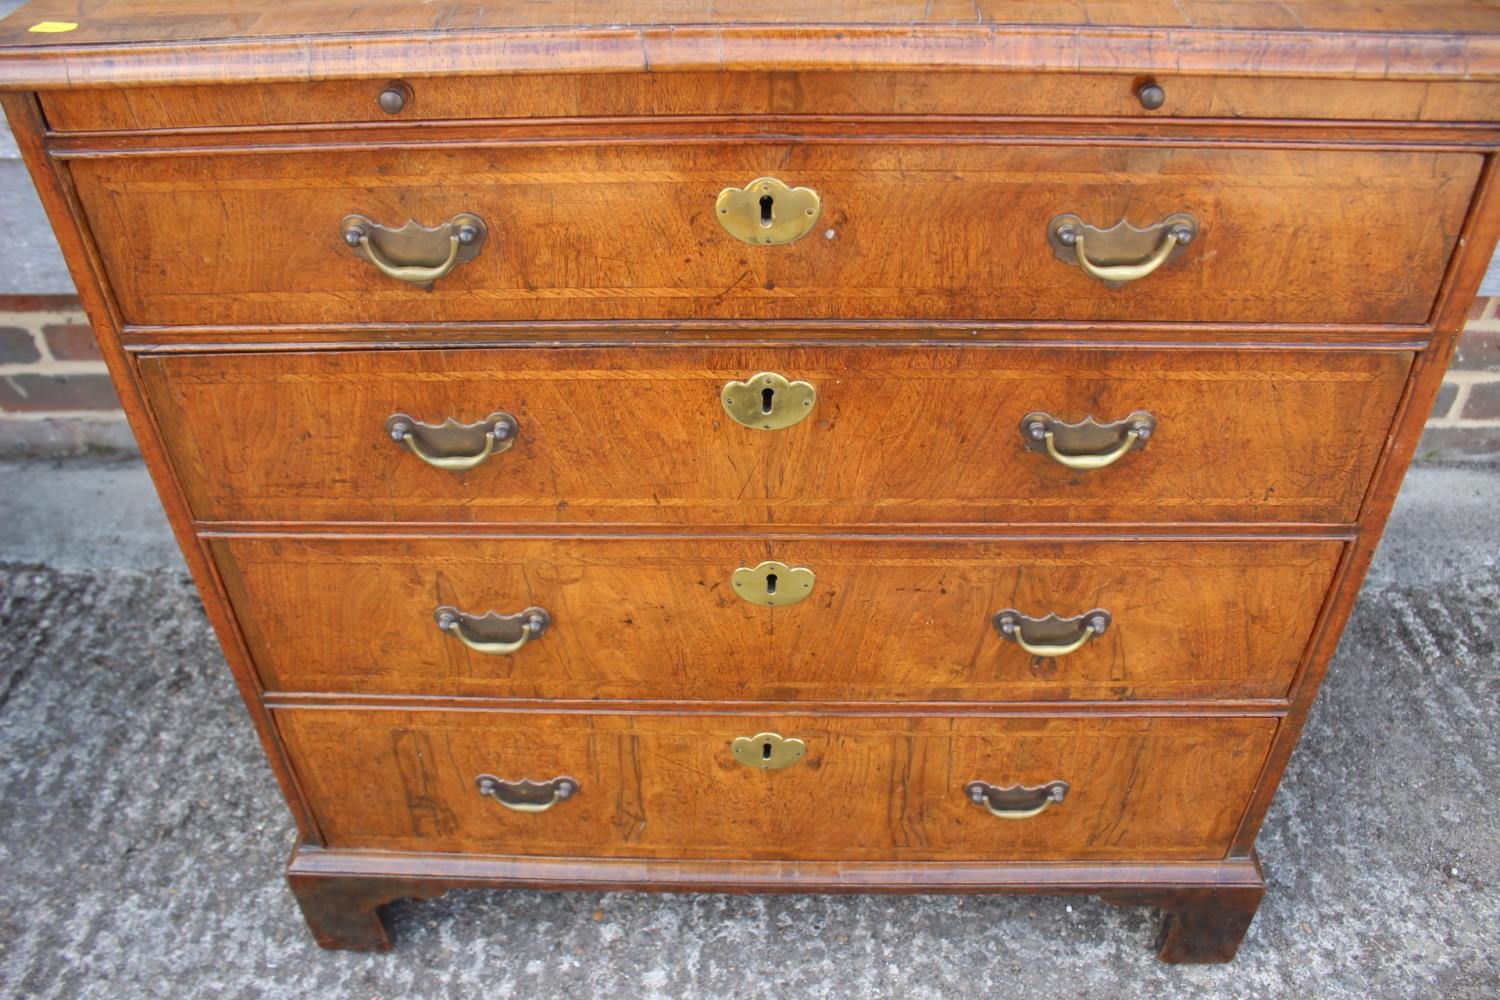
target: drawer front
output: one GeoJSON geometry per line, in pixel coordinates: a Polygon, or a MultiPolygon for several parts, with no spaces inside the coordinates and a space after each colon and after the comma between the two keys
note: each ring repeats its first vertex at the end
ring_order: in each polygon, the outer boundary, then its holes
{"type": "Polygon", "coordinates": [[[40,95],[50,128],[61,132],[356,123],[386,123],[659,115],[808,115],[1105,116],[1145,119],[1195,117],[1409,121],[1483,121],[1500,101],[1500,85],[1488,82],[1385,81],[1157,75],[1164,99],[1159,108],[1145,108],[1138,94],[1140,74],[946,72],[676,72],[665,74],[521,74],[495,77],[409,78],[394,87],[385,79],[229,86],[185,86],[52,92],[40,95]]]}
{"type": "MultiPolygon", "coordinates": [[[[1267,718],[1171,718],[1053,719],[718,716],[605,716],[292,709],[274,713],[295,771],[329,847],[529,855],[774,859],[1213,859],[1224,855],[1261,770],[1277,722],[1267,718]],[[1024,821],[999,818],[969,800],[964,787],[977,780],[998,788],[1041,786],[1060,779],[1069,785],[1063,799],[1024,821]],[[517,812],[478,791],[482,774],[511,783],[571,778],[578,790],[543,812],[517,812]],[[779,770],[745,766],[732,755],[733,740],[769,732],[804,743],[802,758],[779,770]]],[[[552,786],[532,792],[541,803],[552,801],[552,786]]],[[[513,784],[496,792],[520,799],[513,784]]]]}
{"type": "MultiPolygon", "coordinates": [[[[384,147],[378,150],[107,157],[73,160],[70,169],[126,322],[151,325],[316,323],[323,324],[659,319],[925,319],[1419,324],[1426,321],[1483,160],[1471,154],[945,143],[737,142],[731,144],[607,144],[384,147]],[[1118,289],[1086,273],[1047,237],[1054,218],[1071,213],[1090,226],[1152,225],[1188,212],[1199,229],[1180,256],[1118,289]],[[818,192],[822,205],[809,234],[789,245],[751,246],[720,226],[717,196],[766,175],[818,192]],[[404,248],[372,227],[448,224],[468,212],[483,221],[487,233],[475,256],[435,282],[432,290],[383,274],[346,244],[340,220],[358,213],[388,263],[442,264],[451,241],[440,233],[436,250],[404,248]]],[[[1107,252],[1094,236],[1094,260],[1144,261],[1164,240],[1160,234],[1131,249],[1107,252]]]]}
{"type": "MultiPolygon", "coordinates": [[[[512,349],[145,356],[139,367],[170,453],[198,518],[212,521],[597,522],[744,524],[1086,522],[1353,522],[1387,435],[1412,357],[1407,353],[1296,350],[963,348],[929,345],[918,348],[765,349],[512,349]],[[431,467],[388,436],[387,421],[396,412],[433,425],[480,421],[493,412],[510,413],[520,428],[510,448],[461,473],[431,467]],[[1140,410],[1151,414],[1156,426],[1146,442],[1103,469],[1078,470],[1059,463],[1022,431],[1024,417],[1041,411],[1067,422],[1121,420],[1140,410]],[[812,385],[817,397],[798,424],[775,430],[752,429],[729,419],[720,397],[725,384],[768,370],[812,385]]],[[[1127,440],[1125,428],[1074,451],[1105,454],[1127,440]]]]}
{"type": "Polygon", "coordinates": [[[270,690],[577,699],[879,701],[1284,698],[1344,546],[1335,541],[1066,542],[740,538],[283,538],[215,538],[209,543],[265,686],[270,690]],[[466,614],[513,616],[539,607],[551,618],[545,630],[512,651],[475,651],[463,641],[512,643],[522,638],[521,620],[444,632],[436,619],[444,606],[466,614]],[[1018,636],[1033,649],[1083,642],[1066,655],[1036,655],[998,631],[995,614],[1012,610],[1030,619],[1074,618],[1100,609],[1111,618],[1102,633],[1085,635],[1086,621],[1050,627],[1026,623],[1018,636]],[[741,574],[769,560],[785,564],[775,583],[783,604],[765,606],[766,576],[741,574]]]}

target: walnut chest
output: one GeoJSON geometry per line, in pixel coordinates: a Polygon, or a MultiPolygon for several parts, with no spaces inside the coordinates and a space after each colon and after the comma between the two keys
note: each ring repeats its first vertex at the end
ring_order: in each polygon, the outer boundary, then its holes
{"type": "Polygon", "coordinates": [[[56,229],[135,432],[300,833],[288,876],[316,939],[327,947],[386,948],[379,909],[392,899],[489,886],[776,891],[1066,892],[1164,909],[1163,959],[1219,962],[1232,957],[1264,891],[1253,843],[1348,613],[1500,227],[1500,8],[1483,0],[1348,2],[870,0],[447,2],[37,0],[0,23],[0,97],[56,229]]]}

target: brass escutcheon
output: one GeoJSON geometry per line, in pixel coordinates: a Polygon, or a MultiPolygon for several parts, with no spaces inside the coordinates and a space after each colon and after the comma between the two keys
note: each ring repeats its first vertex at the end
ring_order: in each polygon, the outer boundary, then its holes
{"type": "Polygon", "coordinates": [[[821,211],[821,199],[814,190],[804,187],[792,188],[774,177],[760,177],[741,188],[728,187],[722,190],[716,201],[716,217],[723,228],[738,240],[757,245],[780,245],[792,243],[806,235],[816,223],[821,211]]]}
{"type": "Polygon", "coordinates": [[[772,770],[785,768],[801,759],[807,749],[804,740],[784,737],[774,732],[763,732],[753,736],[736,738],[731,745],[731,754],[738,763],[758,770],[772,770]]]}
{"type": "Polygon", "coordinates": [[[731,583],[736,593],[750,603],[767,607],[788,606],[804,600],[811,594],[815,578],[814,573],[806,567],[793,567],[779,561],[769,560],[752,567],[740,567],[731,574],[731,583]]]}
{"type": "Polygon", "coordinates": [[[732,419],[744,426],[760,430],[775,430],[787,428],[800,422],[811,412],[817,396],[815,387],[806,381],[790,381],[780,374],[772,372],[760,372],[743,381],[730,381],[723,386],[720,396],[722,408],[732,419]]]}

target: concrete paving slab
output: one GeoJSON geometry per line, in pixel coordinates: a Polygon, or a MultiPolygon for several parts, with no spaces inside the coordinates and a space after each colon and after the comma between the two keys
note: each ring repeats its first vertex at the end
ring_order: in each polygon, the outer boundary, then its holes
{"type": "Polygon", "coordinates": [[[1500,556],[1500,466],[1416,466],[1409,470],[1367,576],[1367,586],[1401,585],[1410,587],[1441,584],[1495,565],[1500,556]]]}
{"type": "Polygon", "coordinates": [[[0,461],[0,562],[44,564],[58,570],[97,568],[140,570],[166,568],[185,574],[186,569],[144,465],[137,456],[99,459],[0,461]]]}
{"type": "Polygon", "coordinates": [[[1493,722],[1500,714],[1500,567],[1500,475],[1473,470],[1414,470],[1371,578],[1259,842],[1271,886],[1237,962],[1225,968],[1158,965],[1148,947],[1156,925],[1150,913],[1055,897],[750,897],[517,892],[465,893],[393,907],[398,948],[387,956],[323,953],[310,942],[280,875],[292,828],[186,576],[138,506],[151,500],[138,467],[108,465],[112,486],[76,499],[63,492],[94,473],[69,462],[32,471],[0,468],[0,877],[0,995],[33,997],[514,998],[1157,997],[1479,998],[1500,996],[1500,812],[1500,753],[1493,722]],[[58,559],[18,535],[13,511],[51,508],[61,516],[120,518],[135,528],[53,531],[58,559]]]}

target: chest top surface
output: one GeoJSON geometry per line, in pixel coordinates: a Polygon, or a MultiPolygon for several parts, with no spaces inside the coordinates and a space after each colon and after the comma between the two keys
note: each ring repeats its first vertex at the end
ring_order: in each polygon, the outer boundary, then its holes
{"type": "Polygon", "coordinates": [[[816,0],[532,0],[524,3],[371,1],[353,5],[333,0],[35,0],[0,22],[0,89],[349,78],[395,73],[437,73],[896,68],[1001,68],[1106,72],[1127,70],[1385,79],[1500,79],[1500,0],[1235,0],[816,0]]]}

